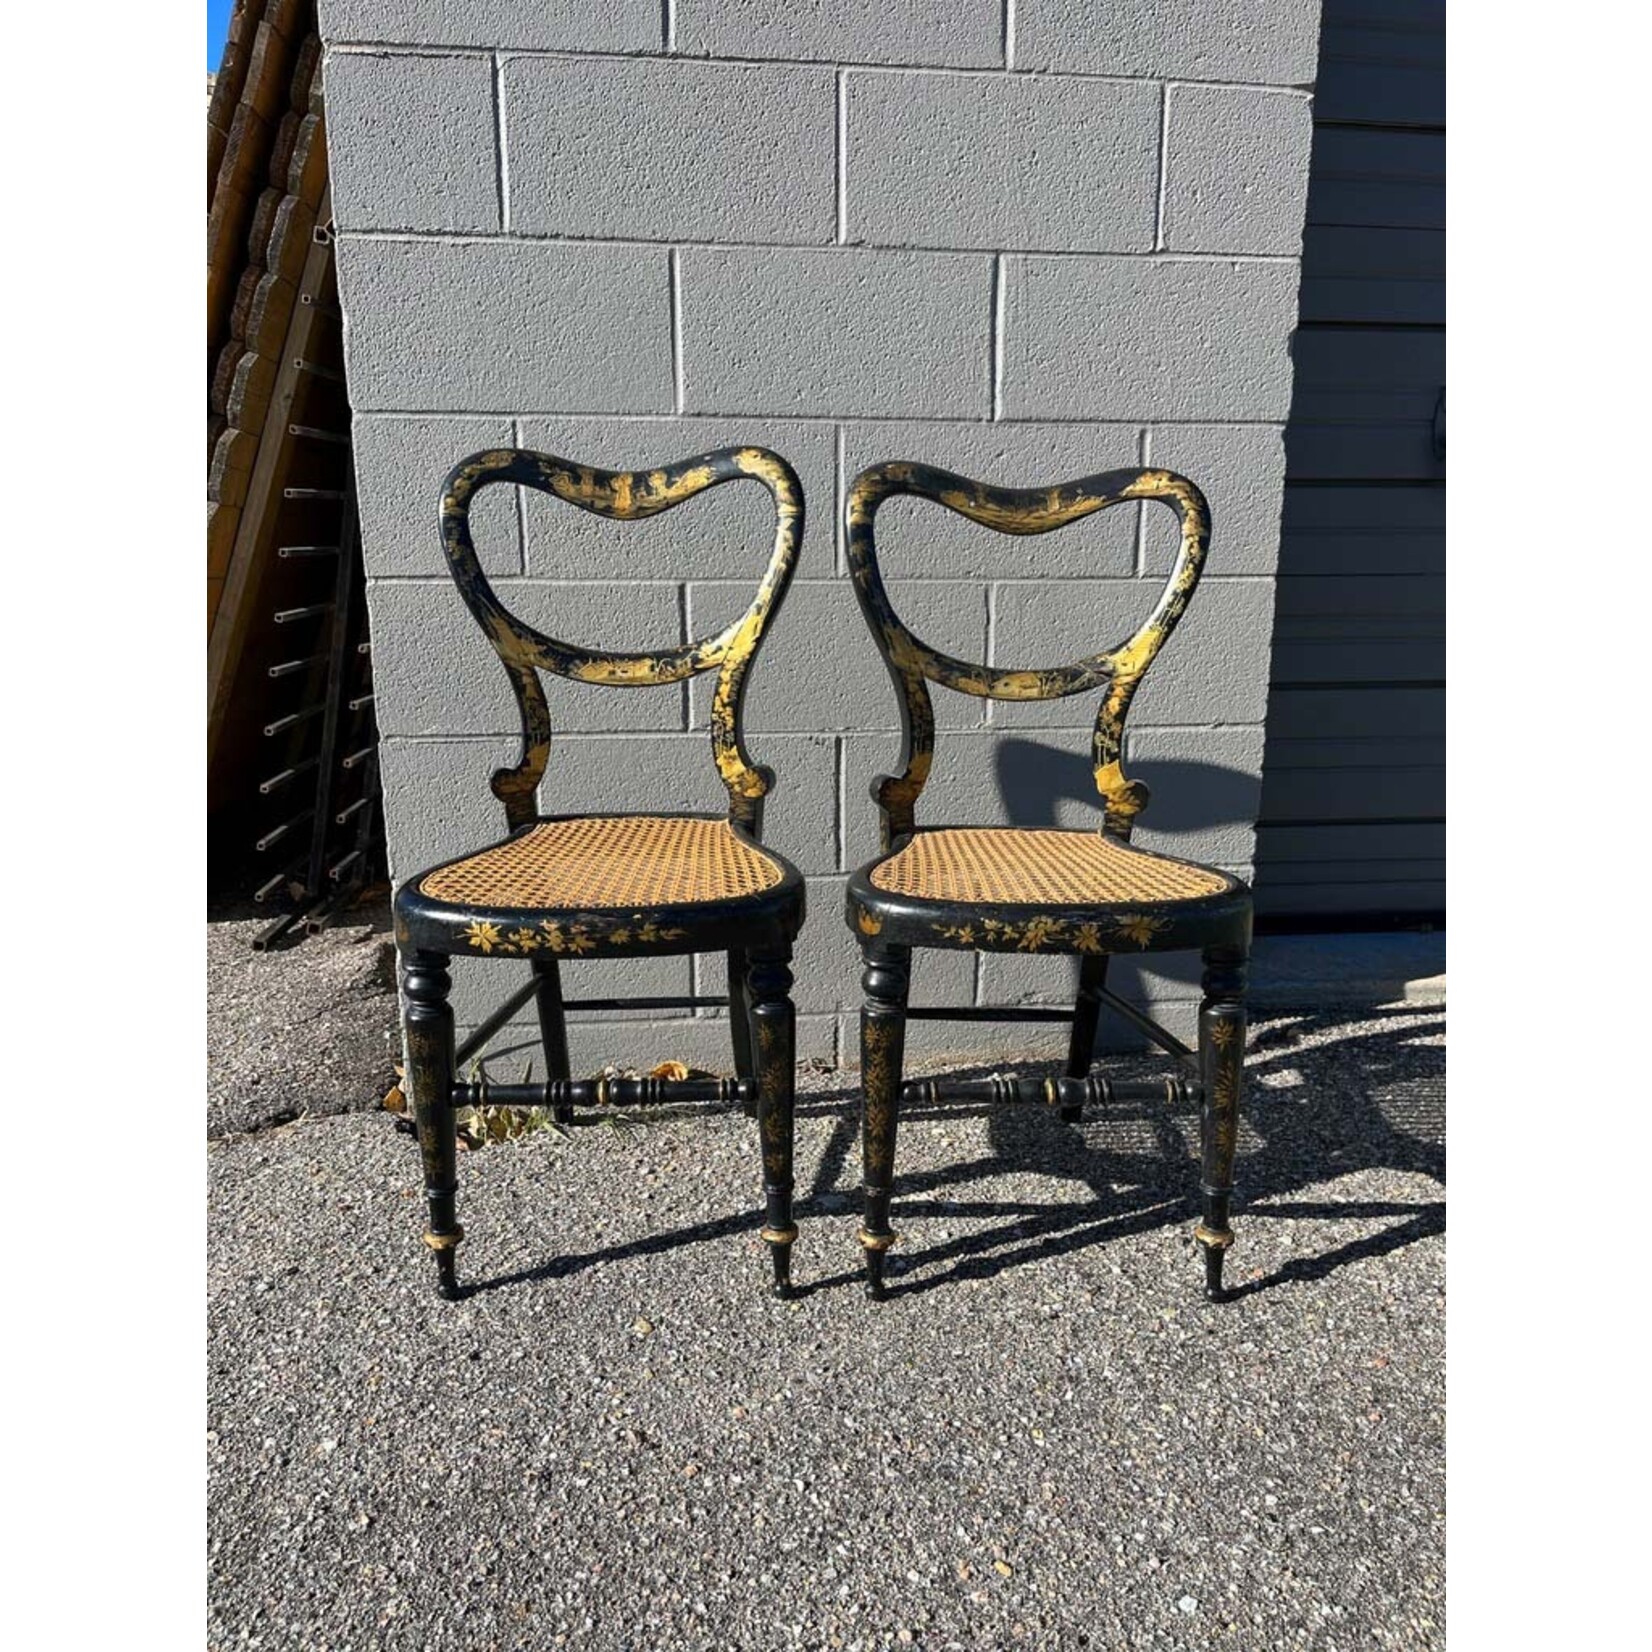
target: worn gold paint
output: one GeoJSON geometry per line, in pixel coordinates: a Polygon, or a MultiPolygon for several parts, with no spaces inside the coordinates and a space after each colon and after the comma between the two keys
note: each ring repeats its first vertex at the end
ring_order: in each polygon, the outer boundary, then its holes
{"type": "Polygon", "coordinates": [[[1226,1249],[1234,1243],[1234,1235],[1231,1229],[1213,1229],[1200,1222],[1195,1229],[1194,1236],[1199,1244],[1208,1249],[1226,1249]]]}
{"type": "Polygon", "coordinates": [[[501,931],[494,923],[478,920],[470,923],[467,927],[465,938],[471,947],[486,954],[491,952],[502,945],[501,931]]]}
{"type": "Polygon", "coordinates": [[[790,1245],[795,1242],[799,1235],[799,1230],[795,1225],[782,1228],[763,1227],[759,1235],[764,1241],[773,1245],[790,1245]]]}
{"type": "Polygon", "coordinates": [[[862,1018],[863,1096],[866,1129],[873,1135],[886,1136],[893,1124],[899,1081],[896,1047],[902,1030],[891,1016],[870,1015],[862,1018]]]}
{"type": "Polygon", "coordinates": [[[1104,809],[1104,828],[1127,838],[1134,819],[1147,802],[1147,788],[1121,772],[1124,721],[1138,686],[1179,620],[1197,584],[1208,543],[1210,514],[1200,491],[1185,478],[1161,469],[1104,473],[1048,488],[1002,490],[933,467],[897,462],[868,468],[852,483],[846,506],[849,563],[857,597],[896,679],[902,705],[902,773],[878,778],[876,795],[883,816],[885,845],[915,824],[915,807],[928,775],[935,731],[928,682],[977,697],[1021,702],[1060,698],[1106,685],[1094,729],[1092,766],[1104,809]],[[1048,532],[1126,500],[1161,500],[1176,511],[1182,529],[1177,560],[1151,614],[1133,636],[1116,649],[1056,669],[998,669],[956,659],[926,645],[902,623],[891,605],[877,565],[874,517],[883,500],[899,493],[929,498],[972,520],[1009,534],[1048,532]]]}
{"type": "Polygon", "coordinates": [[[749,666],[789,583],[801,540],[803,513],[801,489],[785,461],[761,448],[729,449],[647,472],[610,472],[516,449],[493,449],[465,459],[450,475],[440,510],[444,544],[456,584],[503,662],[520,705],[524,733],[522,757],[514,768],[497,771],[492,782],[513,828],[536,818],[535,794],[548,764],[551,728],[539,672],[603,686],[656,686],[679,682],[710,670],[719,671],[710,720],[714,759],[730,798],[730,818],[752,826],[773,776],[750,760],[740,732],[741,699],[749,666]],[[499,482],[534,487],[590,512],[621,521],[651,517],[714,486],[743,478],[760,480],[773,497],[777,521],[773,549],[756,597],[747,612],[717,635],[646,655],[582,649],[547,636],[513,616],[497,599],[476,557],[469,526],[469,506],[478,488],[499,482]]]}
{"type": "Polygon", "coordinates": [[[485,920],[471,920],[456,935],[457,942],[485,955],[527,956],[541,949],[560,955],[580,956],[594,951],[599,942],[622,946],[634,939],[645,946],[685,939],[689,931],[680,927],[662,927],[650,920],[597,934],[589,924],[579,923],[568,924],[545,918],[536,929],[521,926],[506,933],[498,924],[485,920]]]}
{"type": "Polygon", "coordinates": [[[890,1250],[898,1241],[899,1235],[893,1232],[874,1234],[862,1229],[857,1234],[859,1244],[866,1250],[880,1252],[890,1250]]]}
{"type": "Polygon", "coordinates": [[[1077,922],[1054,914],[1038,914],[1018,922],[989,917],[961,925],[935,924],[934,934],[965,948],[980,945],[1003,950],[1045,951],[1054,950],[1095,954],[1116,952],[1126,942],[1145,950],[1169,922],[1146,914],[1122,913],[1109,920],[1111,947],[1100,921],[1077,922]]]}
{"type": "Polygon", "coordinates": [[[874,936],[880,933],[883,926],[881,918],[867,910],[861,910],[857,915],[857,925],[861,932],[869,936],[874,936]]]}
{"type": "Polygon", "coordinates": [[[441,1234],[427,1231],[422,1237],[423,1241],[431,1250],[439,1252],[455,1249],[464,1236],[463,1227],[456,1224],[452,1232],[441,1234]]]}

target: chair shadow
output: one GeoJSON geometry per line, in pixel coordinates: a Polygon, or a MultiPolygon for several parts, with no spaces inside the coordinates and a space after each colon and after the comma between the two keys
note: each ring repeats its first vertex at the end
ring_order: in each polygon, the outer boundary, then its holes
{"type": "MultiPolygon", "coordinates": [[[[1130,777],[1144,781],[1152,796],[1142,826],[1170,836],[1209,832],[1252,823],[1260,807],[1260,777],[1225,765],[1194,760],[1144,758],[1127,764],[1130,777]]],[[[999,738],[993,749],[996,784],[1007,824],[1020,828],[1052,828],[1060,824],[1065,805],[1079,805],[1087,824],[1100,825],[1101,807],[1089,756],[1021,736],[999,738]]]]}
{"type": "MultiPolygon", "coordinates": [[[[1383,1010],[1384,1027],[1362,1030],[1363,1011],[1340,1010],[1271,1017],[1254,1031],[1247,1054],[1247,1090],[1238,1164],[1237,1221],[1397,1218],[1384,1230],[1317,1255],[1295,1257],[1265,1276],[1232,1282],[1229,1300],[1326,1277],[1343,1266],[1394,1252],[1445,1230],[1445,1200],[1371,1201],[1290,1197],[1346,1173],[1369,1169],[1417,1173],[1444,1186],[1444,1048],[1423,1041],[1443,1029],[1443,1009],[1383,1010]]],[[[1077,1127],[1042,1109],[951,1106],[904,1108],[903,1121],[987,1115],[990,1153],[934,1169],[897,1174],[894,1219],[941,1215],[993,1223],[892,1257],[889,1298],[909,1297],[1194,1219],[1199,1208],[1195,1110],[1125,1103],[1077,1127]],[[990,1179],[1029,1173],[1061,1176],[1082,1184],[1090,1196],[1059,1204],[968,1197],[968,1189],[990,1179]]],[[[799,1098],[800,1117],[832,1117],[832,1131],[794,1206],[799,1222],[855,1208],[851,1161],[858,1137],[858,1088],[847,1080],[831,1091],[799,1098]]],[[[731,1239],[751,1232],[755,1216],[743,1211],[604,1248],[562,1255],[544,1264],[472,1283],[466,1294],[570,1276],[600,1263],[659,1254],[679,1246],[731,1239]]],[[[860,1283],[858,1266],[796,1284],[798,1297],[860,1283]]],[[[1148,1074],[1163,1067],[1152,1058],[1117,1057],[1117,1070],[1148,1074]]],[[[1054,1071],[1054,1063],[1015,1063],[1018,1072],[1054,1071]]],[[[985,1076],[992,1068],[949,1069],[959,1078],[985,1076]]]]}

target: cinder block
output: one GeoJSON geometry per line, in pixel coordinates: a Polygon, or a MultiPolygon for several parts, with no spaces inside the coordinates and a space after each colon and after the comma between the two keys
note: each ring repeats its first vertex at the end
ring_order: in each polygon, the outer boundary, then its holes
{"type": "MultiPolygon", "coordinates": [[[[845,878],[823,876],[810,884],[810,917],[802,933],[794,957],[794,998],[800,1011],[857,1011],[862,1000],[861,979],[863,964],[860,937],[849,929],[844,916],[845,878]]],[[[910,1002],[916,1005],[967,1005],[974,1002],[975,967],[972,954],[935,951],[921,954],[924,969],[914,971],[910,1002]]]]}
{"type": "MultiPolygon", "coordinates": [[[[899,704],[847,579],[795,582],[747,680],[745,725],[752,730],[859,730],[898,726],[899,704]]],[[[982,588],[962,582],[896,582],[889,594],[908,624],[932,646],[967,659],[982,660],[986,644],[986,610],[982,588]]],[[[690,628],[696,635],[711,634],[736,618],[751,598],[749,587],[704,582],[689,588],[690,628]]],[[[983,718],[983,701],[949,692],[936,698],[936,722],[943,727],[979,726],[983,718]]],[[[714,679],[708,675],[694,682],[690,702],[695,726],[707,726],[714,679]]]]}
{"type": "MultiPolygon", "coordinates": [[[[1196,1041],[1201,961],[1198,951],[1115,957],[1109,964],[1107,988],[1144,1011],[1190,1046],[1196,1041]]],[[[996,1004],[1071,1005],[1077,992],[1077,960],[1004,954],[982,955],[982,1001],[996,1004]]],[[[1119,1016],[1104,1006],[1098,1031],[1097,1053],[1156,1048],[1119,1016]]],[[[1060,1028],[1059,1054],[1065,1056],[1068,1029],[1060,1028]]],[[[1031,1029],[1013,1028],[1015,1037],[1031,1029]]]]}
{"type": "MultiPolygon", "coordinates": [[[[539,801],[544,813],[575,812],[726,811],[728,794],[716,772],[707,733],[699,730],[689,734],[623,737],[596,736],[555,740],[539,801]]],[[[778,782],[766,805],[765,839],[806,873],[836,865],[836,777],[834,744],[829,736],[766,735],[747,740],[751,756],[775,770],[778,782]]]]}
{"type": "MultiPolygon", "coordinates": [[[[1212,537],[1204,573],[1213,578],[1235,575],[1273,575],[1278,561],[1284,468],[1283,426],[1173,426],[1155,427],[1148,436],[1148,463],[1187,475],[1203,490],[1211,507],[1212,537]]],[[[1143,506],[1145,519],[1143,567],[1147,573],[1165,577],[1171,569],[1181,536],[1174,513],[1164,505],[1143,506]]]]}
{"type": "Polygon", "coordinates": [[[990,257],[847,250],[784,250],[689,247],[681,251],[684,410],[695,412],[842,417],[987,416],[989,406],[990,257]]]}
{"type": "MultiPolygon", "coordinates": [[[[587,1021],[569,1025],[570,1065],[578,1073],[591,1075],[610,1062],[645,1072],[661,1061],[679,1060],[692,1067],[732,1075],[733,1063],[727,1020],[721,1017],[705,1016],[691,1019],[646,1021],[627,1019],[620,1023],[587,1021]]],[[[834,1065],[836,1046],[836,1017],[822,1015],[798,1015],[795,1025],[795,1061],[834,1065]]],[[[760,1166],[754,1150],[752,1176],[754,1205],[760,1197],[760,1166]]],[[[755,1149],[756,1125],[752,1125],[752,1137],[755,1149]]]]}
{"type": "Polygon", "coordinates": [[[836,86],[831,70],[769,64],[699,63],[678,60],[518,58],[507,60],[502,71],[511,228],[528,234],[820,244],[835,238],[836,86]]]}
{"type": "Polygon", "coordinates": [[[666,248],[507,242],[366,241],[345,235],[339,241],[339,279],[347,316],[346,347],[351,401],[358,411],[579,411],[632,413],[669,412],[673,403],[669,284],[666,248]]]}
{"type": "MultiPolygon", "coordinates": [[[[773,548],[775,518],[771,498],[757,481],[743,481],[720,486],[659,516],[638,522],[618,522],[595,516],[531,489],[526,491],[527,571],[536,576],[583,579],[657,577],[744,580],[753,596],[773,548]]],[[[832,570],[832,503],[835,486],[834,432],[830,425],[797,423],[779,427],[755,421],[683,420],[524,420],[522,426],[524,446],[608,469],[649,469],[723,447],[765,445],[781,453],[797,472],[806,496],[805,539],[797,565],[797,577],[824,576],[832,570]]]]}
{"type": "MultiPolygon", "coordinates": [[[[455,464],[472,453],[514,443],[508,419],[410,419],[362,415],[354,421],[353,439],[364,562],[369,579],[389,575],[449,578],[439,530],[439,502],[442,483],[455,464]]],[[[490,577],[518,575],[522,569],[522,545],[513,487],[499,485],[488,488],[474,501],[471,516],[472,535],[483,566],[490,577]]]]}
{"type": "Polygon", "coordinates": [[[631,738],[585,737],[553,741],[550,763],[538,797],[544,813],[714,811],[726,807],[727,794],[717,775],[706,735],[698,734],[639,736],[631,738]]]}
{"type": "Polygon", "coordinates": [[[326,70],[327,138],[332,164],[334,218],[341,230],[497,231],[500,227],[498,162],[491,60],[479,57],[444,57],[349,52],[332,54],[326,70]]]}
{"type": "MultiPolygon", "coordinates": [[[[1016,954],[983,954],[982,982],[983,1002],[1034,1005],[1072,1004],[1077,990],[1077,960],[1016,954]]],[[[1201,959],[1197,950],[1117,955],[1109,963],[1107,987],[1132,1003],[1145,1004],[1196,1001],[1200,998],[1201,959]]]]}
{"type": "Polygon", "coordinates": [[[319,0],[319,31],[329,46],[354,42],[446,46],[628,52],[658,51],[662,44],[662,11],[658,0],[606,0],[599,6],[580,0],[458,0],[319,0]]]}
{"type": "MultiPolygon", "coordinates": [[[[368,590],[375,663],[375,708],[381,735],[399,736],[508,734],[520,729],[520,719],[508,678],[490,644],[449,580],[375,582],[368,590]]],[[[618,592],[611,586],[514,581],[497,586],[497,594],[512,612],[547,635],[590,646],[642,652],[682,641],[678,587],[670,584],[631,585],[618,592]]],[[[593,732],[677,730],[685,726],[682,686],[622,689],[575,683],[542,672],[553,728],[593,732]]]]}
{"type": "Polygon", "coordinates": [[[1029,70],[1065,70],[1116,76],[1151,76],[1298,86],[1312,84],[1317,68],[1320,0],[1111,0],[1104,6],[1089,0],[1016,0],[1014,67],[1029,70]]]}
{"type": "MultiPolygon", "coordinates": [[[[1071,1032],[1063,1023],[1021,1024],[913,1022],[907,1027],[905,1076],[909,1078],[976,1067],[998,1070],[1023,1070],[1038,1064],[1065,1063],[1071,1032]]],[[[1104,1011],[1099,1025],[1094,1060],[1117,1054],[1147,1054],[1168,1064],[1170,1060],[1120,1016],[1104,1011]]],[[[1125,993],[1172,1034],[1191,1047],[1196,1044],[1198,1002],[1194,999],[1142,1000],[1125,993]]],[[[842,1065],[848,1069],[858,1068],[859,1057],[855,1018],[842,1016],[839,1033],[842,1065]]],[[[1062,961],[1045,959],[1044,968],[1060,965],[1062,961]]],[[[991,1002],[1010,1001],[992,996],[991,1002]]]]}
{"type": "MultiPolygon", "coordinates": [[[[561,983],[564,998],[659,997],[691,994],[692,959],[682,956],[645,959],[561,960],[561,983]]],[[[477,1027],[512,992],[530,977],[526,962],[458,956],[449,964],[453,983],[451,999],[458,1027],[477,1027]]],[[[548,1077],[541,1050],[537,1046],[538,1022],[532,999],[516,1011],[492,1044],[498,1051],[531,1039],[530,1047],[499,1056],[488,1070],[499,1081],[520,1081],[524,1065],[531,1058],[535,1083],[548,1077]]],[[[570,1012],[570,1043],[574,1025],[589,1027],[621,1022],[660,1020],[664,1011],[570,1012]]]]}
{"type": "Polygon", "coordinates": [[[676,0],[676,49],[683,53],[724,57],[798,59],[831,62],[882,62],[969,67],[1002,64],[1002,0],[833,0],[833,4],[776,5],[770,0],[676,0]]]}
{"type": "Polygon", "coordinates": [[[1254,853],[1254,824],[1260,811],[1264,732],[1260,725],[1214,729],[1172,729],[1136,728],[1133,718],[1127,729],[1127,773],[1148,783],[1152,800],[1139,818],[1133,841],[1138,846],[1177,857],[1225,867],[1249,865],[1254,853]]]}
{"type": "MultiPolygon", "coordinates": [[[[903,1077],[912,1078],[978,1067],[995,1070],[1013,1069],[1025,1064],[1058,1061],[1065,1057],[1069,1035],[1066,1027],[1053,1024],[1004,1024],[913,1021],[907,1025],[903,1077]]],[[[840,1060],[846,1070],[859,1072],[858,1014],[846,1014],[840,1018],[839,1038],[840,1060]]],[[[913,981],[932,968],[941,953],[914,953],[913,981]]]]}
{"type": "MultiPolygon", "coordinates": [[[[381,741],[381,770],[385,790],[392,877],[399,880],[440,862],[499,841],[506,835],[505,812],[488,787],[493,771],[519,760],[519,739],[417,739],[391,738],[381,741]]],[[[543,813],[686,811],[722,812],[728,798],[713,765],[708,736],[694,735],[555,737],[538,805],[543,813]]],[[[835,740],[828,736],[767,735],[751,743],[753,757],[775,769],[778,782],[766,805],[765,839],[809,876],[837,869],[837,776],[835,740]]]]}
{"type": "Polygon", "coordinates": [[[1151,83],[869,72],[847,76],[845,191],[847,240],[879,245],[1077,251],[1148,251],[1154,244],[1161,128],[1160,88],[1151,83]]]}
{"type": "MultiPolygon", "coordinates": [[[[753,758],[775,770],[777,785],[766,800],[764,838],[810,879],[838,868],[838,763],[836,738],[822,734],[779,735],[764,732],[747,739],[753,758]]],[[[821,909],[812,887],[807,898],[811,923],[818,921],[821,909]]]]}
{"type": "MultiPolygon", "coordinates": [[[[1259,798],[1263,730],[1258,727],[1211,730],[1137,730],[1132,723],[1127,735],[1127,772],[1148,782],[1154,795],[1133,839],[1143,848],[1220,867],[1246,866],[1250,863],[1259,798]]],[[[1097,829],[1103,819],[1090,765],[1088,728],[947,735],[938,741],[935,766],[918,807],[918,823],[1097,829]]],[[[867,795],[873,775],[890,771],[896,754],[894,738],[869,736],[845,742],[843,837],[846,867],[858,867],[878,854],[876,812],[867,795]]]]}
{"type": "Polygon", "coordinates": [[[1191,419],[1285,419],[1289,409],[1291,389],[1290,339],[1294,328],[1298,273],[1296,264],[1014,257],[1005,260],[1002,412],[1006,418],[1191,419]]]}
{"type": "MultiPolygon", "coordinates": [[[[1128,722],[1132,730],[1159,724],[1260,724],[1265,716],[1273,593],[1271,580],[1214,579],[1204,582],[1134,698],[1128,722]]],[[[1149,613],[1160,589],[1158,580],[1057,582],[1002,584],[995,591],[994,663],[1060,665],[1122,643],[1149,613]]],[[[1018,705],[1016,722],[1025,727],[1091,726],[1100,696],[1075,695],[1067,699],[1018,705]]]]}
{"type": "Polygon", "coordinates": [[[501,767],[514,764],[520,753],[520,740],[505,739],[425,741],[383,737],[379,748],[380,778],[386,805],[386,827],[390,876],[398,884],[435,864],[502,840],[508,833],[503,807],[490,791],[490,776],[501,767]]]}
{"type": "MultiPolygon", "coordinates": [[[[916,811],[919,825],[1012,825],[1030,827],[1097,828],[1103,819],[1090,765],[1088,732],[1072,729],[995,733],[987,730],[943,732],[937,738],[934,765],[916,811]]],[[[843,835],[845,868],[855,869],[879,854],[877,812],[868,794],[875,775],[895,772],[899,751],[895,734],[845,737],[843,763],[843,835]]]]}
{"type": "MultiPolygon", "coordinates": [[[[975,523],[929,501],[894,498],[881,505],[877,519],[879,563],[887,578],[1005,578],[1122,576],[1134,573],[1139,506],[1117,506],[1059,531],[1030,538],[1005,534],[975,523]]],[[[1140,462],[1140,430],[1131,426],[977,423],[849,424],[844,429],[843,488],[870,464],[899,459],[935,465],[994,486],[1039,487],[1114,468],[1135,468],[1140,462]]]]}
{"type": "Polygon", "coordinates": [[[1168,90],[1164,204],[1164,246],[1175,251],[1300,255],[1306,202],[1312,123],[1310,100],[1298,93],[1211,86],[1172,86],[1168,90]]]}

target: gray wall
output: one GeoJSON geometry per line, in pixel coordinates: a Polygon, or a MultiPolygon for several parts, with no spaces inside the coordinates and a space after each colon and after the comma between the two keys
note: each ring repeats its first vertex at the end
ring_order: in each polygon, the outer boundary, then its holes
{"type": "MultiPolygon", "coordinates": [[[[738,441],[778,448],[803,476],[810,519],[797,579],[748,694],[752,751],[779,771],[768,836],[813,879],[796,989],[804,1056],[853,1056],[859,965],[841,918],[841,877],[876,846],[867,781],[895,757],[895,703],[845,579],[837,503],[846,478],[880,458],[930,460],[996,483],[1027,485],[1142,461],[1186,471],[1212,498],[1216,532],[1205,585],[1134,709],[1128,757],[1155,789],[1140,841],[1247,873],[1253,852],[1316,44],[1319,0],[900,0],[783,6],[764,0],[573,0],[322,0],[328,118],[393,875],[493,839],[503,824],[486,777],[516,749],[505,677],[445,577],[434,511],[441,476],[470,450],[514,442],[612,468],[651,464],[738,441]]],[[[900,501],[879,518],[896,599],[922,636],[952,653],[1008,664],[1058,663],[1122,638],[1147,610],[1173,550],[1170,514],[1117,510],[1051,537],[1016,541],[900,501]]],[[[600,646],[651,647],[713,630],[747,601],[770,538],[759,490],[731,489],[648,524],[605,524],[538,497],[490,499],[478,515],[481,551],[505,598],[552,633],[600,646]]],[[[718,807],[701,684],[644,693],[550,686],[559,733],[541,800],[545,809],[718,807]]],[[[993,707],[938,691],[941,744],[921,820],[1094,823],[1087,754],[1093,702],[993,707]]],[[[1055,998],[1069,989],[1065,961],[930,955],[914,971],[918,1000],[1055,998]]],[[[575,1030],[575,1060],[724,1059],[725,1027],[707,1019],[575,1030]]],[[[690,960],[582,966],[574,991],[689,991],[690,960]]],[[[1185,1029],[1195,984],[1186,959],[1124,969],[1123,982],[1185,1029]]],[[[461,1021],[477,1020],[518,966],[475,963],[457,977],[461,1021]]],[[[979,1045],[990,1029],[916,1027],[915,1048],[979,1045]]],[[[697,990],[720,990],[721,966],[706,960],[697,990]]]]}

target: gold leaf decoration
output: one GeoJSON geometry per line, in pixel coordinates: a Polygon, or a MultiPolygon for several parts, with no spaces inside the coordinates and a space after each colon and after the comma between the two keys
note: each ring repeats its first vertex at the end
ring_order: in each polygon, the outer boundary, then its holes
{"type": "Polygon", "coordinates": [[[485,954],[491,953],[501,942],[499,927],[490,922],[478,920],[470,923],[466,932],[466,938],[471,945],[485,954]]]}
{"type": "Polygon", "coordinates": [[[1119,934],[1142,948],[1147,947],[1157,934],[1168,926],[1166,920],[1142,914],[1131,914],[1120,918],[1118,926],[1119,934]]]}

